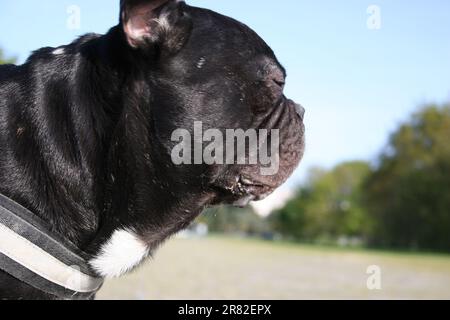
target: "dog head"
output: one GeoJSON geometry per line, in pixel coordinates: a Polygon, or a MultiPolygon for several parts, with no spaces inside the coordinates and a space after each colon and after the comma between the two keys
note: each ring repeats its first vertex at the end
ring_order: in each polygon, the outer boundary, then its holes
{"type": "Polygon", "coordinates": [[[151,146],[153,153],[161,155],[166,168],[164,179],[169,179],[179,192],[186,188],[209,194],[211,204],[228,203],[244,205],[253,200],[259,200],[270,194],[288,178],[301,160],[304,147],[304,128],[303,121],[304,109],[283,95],[286,73],[269,46],[250,28],[232,19],[207,10],[188,6],[183,1],[169,0],[121,0],[121,26],[124,41],[140,62],[138,70],[153,93],[148,105],[152,126],[152,135],[158,139],[151,146]]]}

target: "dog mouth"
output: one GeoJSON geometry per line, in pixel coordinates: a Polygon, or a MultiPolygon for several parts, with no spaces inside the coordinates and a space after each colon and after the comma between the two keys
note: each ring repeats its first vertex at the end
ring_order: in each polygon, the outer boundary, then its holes
{"type": "Polygon", "coordinates": [[[218,187],[222,190],[220,190],[222,201],[225,199],[225,202],[240,208],[245,207],[253,201],[259,201],[264,199],[274,191],[277,187],[262,182],[245,175],[239,175],[234,178],[233,183],[229,184],[225,187],[218,187]]]}

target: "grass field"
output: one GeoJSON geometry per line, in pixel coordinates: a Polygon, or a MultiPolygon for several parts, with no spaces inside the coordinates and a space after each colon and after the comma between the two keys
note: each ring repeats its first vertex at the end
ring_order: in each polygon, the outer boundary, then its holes
{"type": "Polygon", "coordinates": [[[430,255],[391,253],[323,248],[248,240],[213,237],[204,239],[175,239],[170,241],[155,255],[154,259],[132,274],[121,279],[107,281],[98,298],[103,299],[284,299],[450,299],[450,255],[430,255]],[[367,268],[373,264],[381,268],[381,290],[370,291],[367,287],[367,268]]]}

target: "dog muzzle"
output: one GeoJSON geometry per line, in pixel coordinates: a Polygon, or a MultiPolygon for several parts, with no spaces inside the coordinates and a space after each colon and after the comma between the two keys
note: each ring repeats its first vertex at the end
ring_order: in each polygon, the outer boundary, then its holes
{"type": "Polygon", "coordinates": [[[41,291],[61,299],[83,300],[93,298],[101,287],[104,280],[95,276],[87,262],[87,255],[79,250],[72,244],[68,242],[58,235],[51,232],[47,224],[23,207],[10,199],[0,194],[0,269],[17,279],[41,291]]]}

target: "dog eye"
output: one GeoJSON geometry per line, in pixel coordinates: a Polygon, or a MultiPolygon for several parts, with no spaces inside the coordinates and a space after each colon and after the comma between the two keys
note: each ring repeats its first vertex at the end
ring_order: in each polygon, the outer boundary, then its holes
{"type": "Polygon", "coordinates": [[[283,80],[273,79],[273,82],[278,86],[283,89],[284,89],[285,83],[285,81],[283,80]]]}
{"type": "Polygon", "coordinates": [[[270,96],[274,99],[278,99],[283,93],[285,85],[285,81],[284,78],[280,78],[276,77],[278,78],[273,78],[269,80],[266,80],[265,85],[268,89],[270,96]]]}

